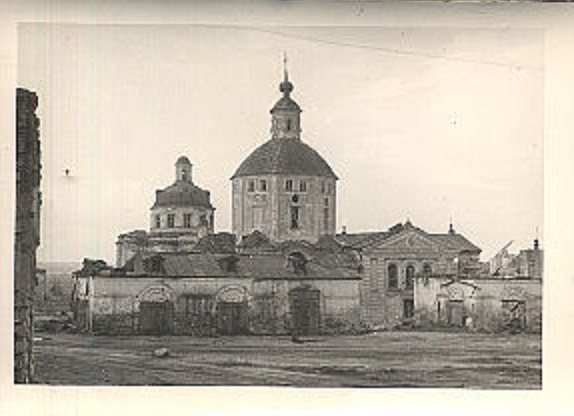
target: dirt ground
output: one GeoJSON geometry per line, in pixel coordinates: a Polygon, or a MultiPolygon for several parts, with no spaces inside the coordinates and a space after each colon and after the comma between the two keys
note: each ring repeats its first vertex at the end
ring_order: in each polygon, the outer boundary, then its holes
{"type": "Polygon", "coordinates": [[[541,340],[539,335],[494,335],[434,332],[385,332],[358,336],[340,336],[316,337],[301,343],[293,343],[290,337],[243,337],[197,338],[182,336],[157,337],[147,336],[98,336],[63,334],[36,334],[36,381],[41,384],[64,385],[270,385],[316,387],[427,387],[491,389],[540,389],[542,376],[541,340]],[[154,350],[166,347],[170,353],[168,357],[155,357],[154,350]]]}

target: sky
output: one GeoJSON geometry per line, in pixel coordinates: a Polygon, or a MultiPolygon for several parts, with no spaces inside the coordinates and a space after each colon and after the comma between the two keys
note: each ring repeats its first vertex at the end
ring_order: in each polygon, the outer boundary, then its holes
{"type": "Polygon", "coordinates": [[[345,226],[348,232],[384,230],[405,219],[430,232],[446,232],[449,223],[483,249],[484,261],[513,239],[513,251],[531,246],[537,232],[543,244],[543,145],[544,47],[542,31],[522,29],[427,29],[336,26],[280,27],[213,25],[90,25],[29,23],[18,26],[18,85],[38,92],[43,157],[41,261],[80,261],[85,257],[114,261],[116,235],[133,229],[149,229],[149,212],[156,191],[173,183],[175,160],[185,154],[192,161],[194,182],[210,192],[216,211],[216,231],[231,230],[231,175],[252,150],[269,139],[270,109],[280,95],[278,88],[282,75],[282,53],[287,52],[289,75],[295,87],[292,95],[302,108],[302,139],[318,151],[339,177],[337,230],[345,226]]]}

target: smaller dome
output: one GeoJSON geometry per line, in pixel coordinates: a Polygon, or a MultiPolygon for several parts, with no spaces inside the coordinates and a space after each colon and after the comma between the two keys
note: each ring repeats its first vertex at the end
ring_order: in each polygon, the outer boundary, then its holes
{"type": "Polygon", "coordinates": [[[185,156],[181,156],[177,159],[176,164],[177,165],[179,165],[184,164],[191,165],[191,163],[189,159],[185,156]]]}
{"type": "Polygon", "coordinates": [[[186,206],[201,206],[212,209],[213,207],[210,202],[210,195],[209,191],[203,190],[190,182],[184,181],[175,181],[177,182],[164,189],[156,191],[156,200],[152,208],[160,207],[173,206],[181,207],[186,206]]]}

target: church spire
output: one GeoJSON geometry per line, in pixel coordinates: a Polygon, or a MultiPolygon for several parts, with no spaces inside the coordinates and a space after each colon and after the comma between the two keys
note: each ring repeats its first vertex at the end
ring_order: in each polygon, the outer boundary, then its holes
{"type": "Polygon", "coordinates": [[[283,62],[284,78],[284,82],[288,82],[288,78],[287,61],[287,55],[285,51],[283,54],[283,62]]]}
{"type": "Polygon", "coordinates": [[[271,130],[272,138],[286,138],[299,139],[301,130],[300,125],[300,116],[301,110],[297,103],[292,99],[290,95],[294,88],[293,84],[289,80],[287,65],[287,56],[285,52],[283,55],[283,80],[278,87],[283,96],[277,102],[271,110],[272,118],[272,123],[271,130]]]}

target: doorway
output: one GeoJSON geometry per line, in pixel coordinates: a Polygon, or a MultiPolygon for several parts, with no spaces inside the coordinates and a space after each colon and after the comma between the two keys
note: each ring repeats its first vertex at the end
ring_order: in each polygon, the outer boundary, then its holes
{"type": "Polygon", "coordinates": [[[292,319],[292,330],[294,335],[314,335],[319,333],[320,321],[320,291],[309,286],[300,286],[289,291],[290,310],[292,319]]]}
{"type": "Polygon", "coordinates": [[[465,316],[464,307],[462,300],[452,300],[452,299],[448,301],[447,317],[449,325],[459,326],[463,326],[466,318],[465,316]]]}
{"type": "Polygon", "coordinates": [[[413,318],[414,314],[414,300],[412,299],[404,299],[403,302],[403,317],[404,319],[408,319],[413,318]]]}
{"type": "Polygon", "coordinates": [[[247,302],[244,301],[240,302],[220,301],[217,305],[217,321],[218,333],[222,335],[242,335],[248,333],[248,327],[247,310],[248,312],[247,302]]]}
{"type": "Polygon", "coordinates": [[[164,335],[171,334],[173,330],[174,311],[174,307],[173,303],[168,301],[160,302],[144,301],[140,303],[140,331],[142,334],[153,335],[164,335]]]}

